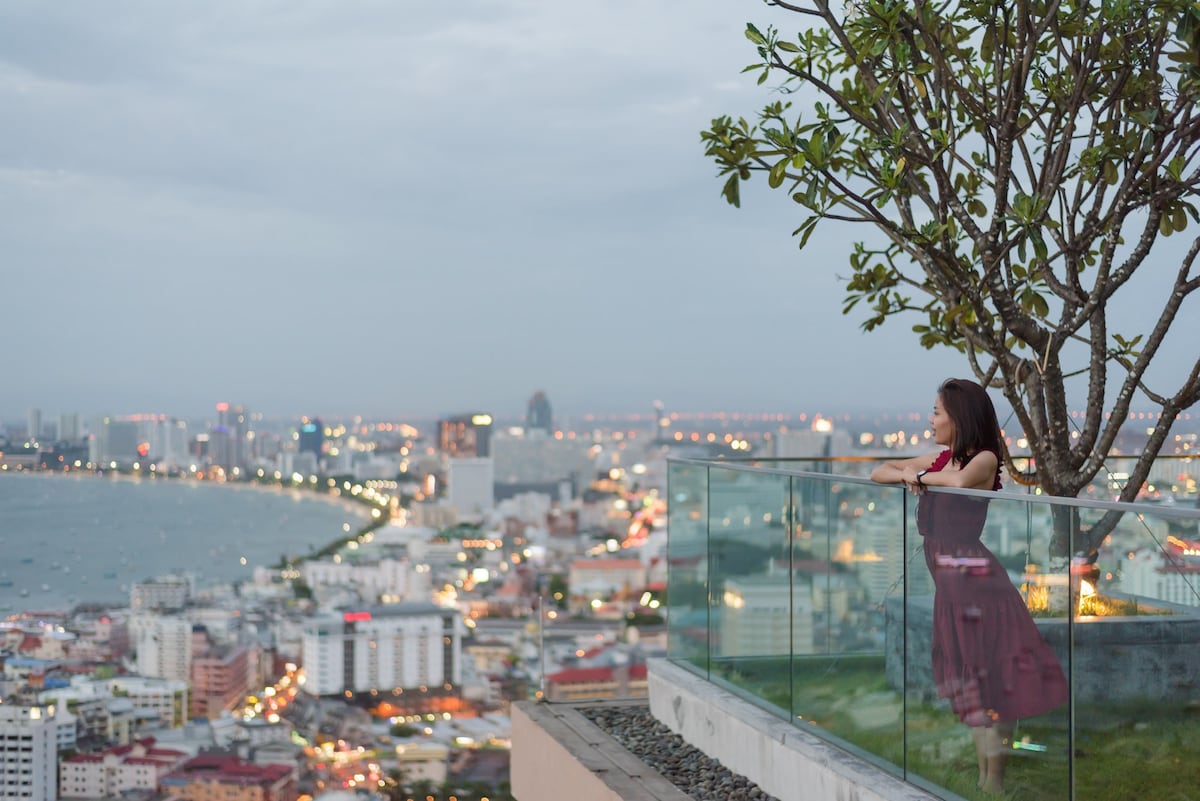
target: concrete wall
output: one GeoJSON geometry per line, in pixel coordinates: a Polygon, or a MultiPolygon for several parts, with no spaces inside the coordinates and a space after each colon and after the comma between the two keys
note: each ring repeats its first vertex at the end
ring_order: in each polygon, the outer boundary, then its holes
{"type": "MultiPolygon", "coordinates": [[[[663,660],[652,660],[649,669],[650,708],[655,717],[686,740],[733,771],[755,782],[762,790],[785,801],[935,801],[935,797],[891,775],[712,684],[683,668],[663,660]]],[[[519,796],[520,801],[534,801],[519,796]]]]}
{"type": "MultiPolygon", "coordinates": [[[[1188,700],[1200,685],[1200,617],[1193,608],[1152,601],[1145,603],[1170,610],[1173,614],[1130,617],[1085,618],[1075,621],[1072,631],[1065,618],[1039,618],[1034,620],[1044,639],[1054,651],[1070,681],[1076,702],[1167,702],[1188,700]],[[1075,641],[1073,656],[1069,657],[1071,634],[1075,641]]],[[[915,693],[928,702],[938,702],[931,667],[933,616],[933,596],[908,598],[907,619],[908,693],[915,693]]],[[[904,639],[902,627],[904,599],[892,598],[886,603],[886,673],[889,685],[900,692],[905,680],[903,660],[904,639]]]]}

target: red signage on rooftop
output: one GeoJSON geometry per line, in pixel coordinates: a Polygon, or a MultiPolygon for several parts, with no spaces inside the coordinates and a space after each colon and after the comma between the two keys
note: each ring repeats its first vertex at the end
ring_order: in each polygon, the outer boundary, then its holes
{"type": "Polygon", "coordinates": [[[369,621],[372,617],[370,612],[361,611],[363,612],[346,612],[343,616],[345,622],[352,622],[369,621]]]}

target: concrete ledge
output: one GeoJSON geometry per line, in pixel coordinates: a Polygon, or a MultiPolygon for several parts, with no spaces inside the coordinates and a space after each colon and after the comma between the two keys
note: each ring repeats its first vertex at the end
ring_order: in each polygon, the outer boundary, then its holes
{"type": "Polygon", "coordinates": [[[657,719],[688,742],[733,771],[756,783],[762,790],[785,801],[938,801],[935,797],[749,703],[667,660],[652,660],[648,668],[650,710],[657,719]]]}
{"type": "MultiPolygon", "coordinates": [[[[689,797],[582,715],[571,705],[526,701],[512,705],[511,785],[514,797],[522,801],[561,801],[564,797],[576,801],[690,801],[689,797]]],[[[586,706],[603,706],[604,701],[586,703],[586,706]]]]}

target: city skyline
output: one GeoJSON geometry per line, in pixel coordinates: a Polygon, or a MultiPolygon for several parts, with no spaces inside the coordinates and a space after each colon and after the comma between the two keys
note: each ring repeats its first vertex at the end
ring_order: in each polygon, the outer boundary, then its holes
{"type": "MultiPolygon", "coordinates": [[[[383,3],[250,6],[225,0],[194,9],[125,0],[98,7],[15,2],[0,7],[0,118],[7,136],[0,154],[0,234],[4,239],[8,331],[23,334],[0,358],[0,419],[23,419],[27,410],[114,414],[152,412],[204,420],[223,399],[278,418],[306,414],[428,419],[474,407],[519,412],[533,390],[544,390],[564,413],[642,413],[657,399],[676,409],[776,411],[927,409],[941,380],[970,373],[963,355],[920,348],[909,317],[864,334],[865,309],[841,314],[849,236],[825,234],[800,252],[790,233],[801,220],[792,204],[758,184],[745,188],[741,211],[725,206],[714,166],[704,158],[698,134],[719,114],[750,114],[772,94],[739,71],[755,57],[742,32],[746,22],[773,19],[760,4],[710,0],[643,5],[626,0],[584,8],[524,1],[410,8],[383,3]]],[[[1195,348],[1180,335],[1168,343],[1151,380],[1183,372],[1195,348]]],[[[1138,333],[1137,308],[1113,316],[1125,337],[1138,333]]]]}

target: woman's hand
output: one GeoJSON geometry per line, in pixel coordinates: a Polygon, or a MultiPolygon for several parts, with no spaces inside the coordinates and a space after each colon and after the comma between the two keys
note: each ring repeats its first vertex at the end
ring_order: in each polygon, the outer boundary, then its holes
{"type": "Polygon", "coordinates": [[[921,480],[918,470],[912,465],[906,465],[901,472],[901,481],[905,484],[909,491],[916,495],[922,494],[926,489],[921,480]]]}

